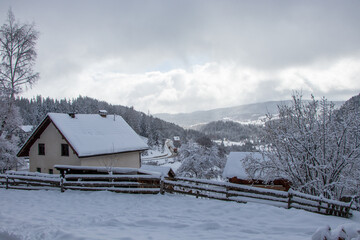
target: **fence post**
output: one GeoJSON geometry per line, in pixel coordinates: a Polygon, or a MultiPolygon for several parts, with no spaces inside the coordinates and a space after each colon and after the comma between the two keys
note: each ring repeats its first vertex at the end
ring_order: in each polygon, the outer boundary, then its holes
{"type": "Polygon", "coordinates": [[[165,193],[165,189],[164,176],[162,176],[160,180],[160,194],[164,195],[163,194],[165,193]]]}
{"type": "Polygon", "coordinates": [[[348,218],[349,217],[351,208],[354,201],[354,198],[352,198],[352,200],[349,205],[349,206],[345,208],[345,217],[348,218]]]}
{"type": "Polygon", "coordinates": [[[327,206],[326,211],[325,211],[327,215],[331,215],[331,212],[330,208],[331,206],[329,202],[327,202],[327,206]]]}
{"type": "Polygon", "coordinates": [[[6,189],[8,189],[9,182],[8,175],[6,175],[6,189]]]}
{"type": "Polygon", "coordinates": [[[61,192],[62,192],[66,191],[64,189],[64,180],[63,176],[60,176],[60,186],[61,192]]]}
{"type": "Polygon", "coordinates": [[[65,173],[67,171],[62,169],[60,172],[60,186],[61,192],[64,192],[65,191],[64,187],[64,183],[65,173]]]}
{"type": "Polygon", "coordinates": [[[322,212],[321,211],[322,197],[322,195],[319,202],[318,211],[318,212],[322,212]]]}
{"type": "Polygon", "coordinates": [[[288,193],[288,204],[287,208],[290,209],[291,207],[291,203],[293,195],[291,191],[291,188],[288,193]]]}

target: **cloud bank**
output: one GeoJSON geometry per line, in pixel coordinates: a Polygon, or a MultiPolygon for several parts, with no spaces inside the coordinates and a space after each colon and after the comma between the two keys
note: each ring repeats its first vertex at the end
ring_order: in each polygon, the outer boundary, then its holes
{"type": "Polygon", "coordinates": [[[0,21],[6,18],[6,11],[10,6],[21,21],[34,21],[41,33],[38,45],[38,59],[36,67],[42,78],[32,89],[24,92],[23,96],[30,97],[38,94],[59,98],[65,97],[70,98],[84,95],[108,101],[114,104],[132,105],[136,109],[155,113],[164,112],[186,112],[238,105],[261,101],[288,99],[294,89],[335,100],[344,100],[359,93],[360,37],[359,25],[360,19],[360,1],[354,1],[214,1],[189,0],[181,1],[121,1],[109,0],[101,2],[90,0],[69,1],[25,0],[2,0],[0,4],[0,21]]]}
{"type": "Polygon", "coordinates": [[[65,86],[63,81],[55,83],[48,83],[28,91],[25,95],[30,96],[35,95],[39,88],[44,88],[44,92],[54,97],[61,98],[62,96],[75,97],[79,95],[88,96],[114,103],[119,103],[129,106],[133,106],[138,110],[154,113],[166,112],[170,113],[187,112],[240,105],[241,104],[260,102],[264,101],[289,99],[293,90],[301,90],[307,98],[312,94],[318,97],[326,96],[332,100],[342,100],[357,93],[360,88],[360,60],[344,59],[327,66],[320,63],[306,67],[291,67],[279,70],[260,71],[252,68],[242,67],[234,63],[219,64],[215,62],[192,66],[189,70],[175,69],[165,72],[156,71],[139,74],[128,74],[111,71],[103,71],[101,64],[94,65],[87,70],[80,73],[76,76],[76,81],[69,80],[65,86]]]}

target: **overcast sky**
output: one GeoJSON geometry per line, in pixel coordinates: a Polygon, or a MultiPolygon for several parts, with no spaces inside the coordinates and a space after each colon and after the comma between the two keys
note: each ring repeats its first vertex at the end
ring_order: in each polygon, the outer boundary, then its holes
{"type": "Polygon", "coordinates": [[[360,1],[223,1],[197,0],[131,1],[108,0],[102,1],[77,0],[54,1],[0,0],[0,22],[4,24],[9,6],[21,22],[35,22],[40,34],[37,46],[38,58],[35,66],[41,77],[33,88],[25,91],[21,96],[30,97],[37,95],[55,98],[72,98],[82,95],[117,104],[132,106],[138,110],[153,113],[167,112],[172,113],[211,109],[265,101],[289,99],[293,90],[302,90],[306,98],[312,93],[318,97],[326,96],[329,100],[346,100],[360,91],[360,1]]]}

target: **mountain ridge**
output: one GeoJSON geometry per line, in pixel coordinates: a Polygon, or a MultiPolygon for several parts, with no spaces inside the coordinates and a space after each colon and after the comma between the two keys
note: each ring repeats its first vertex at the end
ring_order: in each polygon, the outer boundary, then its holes
{"type": "MultiPolygon", "coordinates": [[[[184,113],[172,114],[164,113],[154,114],[155,117],[162,119],[166,121],[174,123],[186,128],[190,128],[195,125],[201,124],[205,124],[210,122],[222,120],[229,120],[237,122],[246,123],[260,123],[262,118],[268,113],[272,114],[276,114],[278,105],[291,104],[292,100],[283,100],[279,101],[270,101],[240,105],[232,107],[220,108],[208,110],[191,112],[192,113],[184,113]]],[[[336,107],[340,106],[346,101],[333,101],[336,107]]]]}

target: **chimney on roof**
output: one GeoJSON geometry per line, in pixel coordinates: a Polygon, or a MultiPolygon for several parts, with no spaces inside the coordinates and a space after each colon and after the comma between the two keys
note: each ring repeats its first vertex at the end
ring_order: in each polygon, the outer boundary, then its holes
{"type": "Polygon", "coordinates": [[[105,110],[99,110],[99,115],[102,117],[106,118],[107,114],[107,111],[105,110]]]}
{"type": "Polygon", "coordinates": [[[67,114],[72,118],[75,118],[75,112],[71,112],[67,114]]]}

